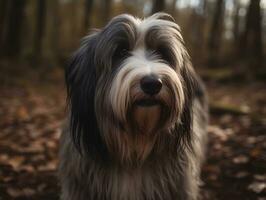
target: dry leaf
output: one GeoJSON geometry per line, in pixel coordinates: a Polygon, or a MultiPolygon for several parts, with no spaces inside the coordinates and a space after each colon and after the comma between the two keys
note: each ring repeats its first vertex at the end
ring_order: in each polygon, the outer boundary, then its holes
{"type": "Polygon", "coordinates": [[[248,162],[249,160],[249,158],[248,157],[244,155],[239,155],[241,156],[238,156],[234,158],[233,157],[233,162],[236,164],[244,164],[248,162]]]}
{"type": "Polygon", "coordinates": [[[254,148],[250,153],[251,156],[257,158],[255,157],[259,157],[262,153],[262,150],[259,148],[254,148]]]}
{"type": "Polygon", "coordinates": [[[24,194],[22,192],[20,189],[11,188],[7,188],[7,192],[11,197],[16,198],[24,194]]]}
{"type": "Polygon", "coordinates": [[[241,171],[237,173],[236,173],[235,177],[238,178],[242,178],[247,177],[249,173],[245,171],[241,171]]]}
{"type": "Polygon", "coordinates": [[[260,175],[261,174],[258,174],[254,175],[254,178],[259,181],[266,181],[266,174],[260,175]]]}
{"type": "Polygon", "coordinates": [[[28,120],[29,118],[29,114],[27,108],[23,106],[21,106],[17,109],[16,113],[16,117],[20,120],[25,121],[23,120],[28,120]]]}
{"type": "Polygon", "coordinates": [[[25,159],[23,156],[16,156],[11,158],[8,160],[8,163],[13,167],[15,171],[19,170],[20,166],[21,166],[25,159]]]}
{"type": "Polygon", "coordinates": [[[260,193],[266,189],[266,183],[260,182],[254,182],[248,186],[248,189],[256,193],[260,193]]]}

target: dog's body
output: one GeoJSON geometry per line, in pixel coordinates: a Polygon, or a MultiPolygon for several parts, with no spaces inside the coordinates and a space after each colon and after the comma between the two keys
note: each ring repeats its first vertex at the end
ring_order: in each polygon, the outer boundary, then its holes
{"type": "Polygon", "coordinates": [[[192,67],[178,27],[168,14],[158,13],[142,21],[126,14],[115,18],[102,30],[91,35],[84,40],[84,44],[74,56],[70,65],[66,71],[66,78],[70,103],[70,115],[61,138],[60,165],[59,169],[62,188],[62,200],[190,200],[198,199],[198,185],[200,181],[200,168],[203,160],[207,137],[206,130],[208,120],[206,99],[203,87],[192,67]]]}

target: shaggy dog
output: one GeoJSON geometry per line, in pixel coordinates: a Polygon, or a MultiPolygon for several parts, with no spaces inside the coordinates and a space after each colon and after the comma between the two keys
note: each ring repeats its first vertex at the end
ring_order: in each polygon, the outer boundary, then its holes
{"type": "Polygon", "coordinates": [[[66,79],[70,113],[61,140],[59,175],[62,187],[61,200],[194,200],[199,198],[200,168],[203,160],[206,143],[207,107],[204,89],[200,80],[194,72],[178,26],[170,15],[163,13],[157,13],[143,20],[126,14],[115,17],[101,30],[95,32],[85,38],[79,50],[74,54],[70,63],[66,70],[66,79]]]}

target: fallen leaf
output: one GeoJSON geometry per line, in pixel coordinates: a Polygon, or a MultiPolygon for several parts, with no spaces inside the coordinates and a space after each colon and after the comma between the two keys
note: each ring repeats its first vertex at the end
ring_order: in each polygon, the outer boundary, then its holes
{"type": "Polygon", "coordinates": [[[16,117],[20,120],[25,121],[23,120],[28,120],[29,118],[29,114],[27,108],[25,106],[21,106],[17,109],[16,113],[16,117]]]}
{"type": "Polygon", "coordinates": [[[259,181],[266,181],[266,174],[260,175],[261,174],[258,174],[254,175],[254,178],[259,181]]]}
{"type": "Polygon", "coordinates": [[[23,193],[20,189],[14,188],[7,188],[7,192],[11,197],[16,198],[23,195],[23,193]]]}
{"type": "Polygon", "coordinates": [[[256,158],[260,156],[262,154],[262,150],[259,148],[254,148],[250,153],[251,156],[256,158]]]}
{"type": "Polygon", "coordinates": [[[237,178],[242,178],[247,177],[249,173],[245,171],[239,171],[241,172],[237,172],[235,176],[237,178]]]}
{"type": "Polygon", "coordinates": [[[25,159],[23,156],[17,156],[10,158],[8,161],[8,163],[15,169],[13,170],[17,170],[15,171],[19,170],[20,166],[21,166],[25,159]]]}
{"type": "Polygon", "coordinates": [[[266,189],[266,183],[260,182],[254,182],[248,186],[248,189],[256,193],[260,193],[266,189]]]}
{"type": "Polygon", "coordinates": [[[234,158],[233,157],[233,162],[236,164],[244,164],[248,162],[249,160],[249,158],[248,157],[244,155],[239,155],[241,156],[238,156],[234,158]]]}

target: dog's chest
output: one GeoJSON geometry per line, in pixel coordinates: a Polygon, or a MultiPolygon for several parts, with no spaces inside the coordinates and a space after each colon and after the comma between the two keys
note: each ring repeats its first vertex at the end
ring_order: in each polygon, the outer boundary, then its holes
{"type": "MultiPolygon", "coordinates": [[[[163,168],[156,166],[143,169],[126,170],[122,170],[114,169],[109,171],[104,175],[105,173],[96,175],[96,176],[93,182],[91,182],[89,187],[98,188],[103,188],[102,192],[97,191],[99,199],[122,200],[143,200],[180,199],[176,197],[182,197],[183,194],[177,192],[183,183],[178,172],[177,168],[172,168],[175,166],[167,166],[167,165],[163,168]]],[[[93,191],[97,192],[94,189],[90,191],[93,191]]]]}

